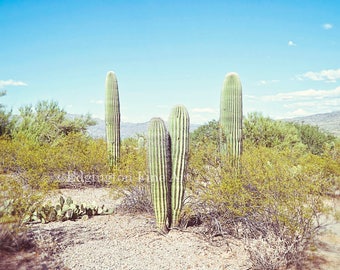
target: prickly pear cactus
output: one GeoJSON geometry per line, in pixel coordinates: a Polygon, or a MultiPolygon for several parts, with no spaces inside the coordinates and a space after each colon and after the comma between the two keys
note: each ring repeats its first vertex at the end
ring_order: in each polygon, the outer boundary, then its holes
{"type": "Polygon", "coordinates": [[[65,200],[64,196],[60,196],[59,203],[54,206],[50,205],[44,205],[32,210],[32,212],[24,217],[24,223],[31,222],[37,222],[46,223],[55,221],[59,221],[74,220],[82,218],[83,219],[87,219],[92,216],[97,215],[112,214],[114,209],[109,209],[103,206],[98,206],[94,204],[90,205],[83,203],[79,205],[74,203],[72,199],[69,197],[65,200]]]}

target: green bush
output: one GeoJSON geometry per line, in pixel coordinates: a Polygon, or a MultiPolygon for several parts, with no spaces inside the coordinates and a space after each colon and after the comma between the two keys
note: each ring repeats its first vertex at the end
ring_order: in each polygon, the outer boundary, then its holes
{"type": "Polygon", "coordinates": [[[301,142],[307,147],[307,150],[314,154],[318,155],[322,154],[325,150],[325,148],[329,147],[332,145],[336,138],[332,135],[328,133],[321,130],[318,126],[314,126],[306,124],[301,124],[295,123],[294,125],[298,131],[301,142]]]}
{"type": "Polygon", "coordinates": [[[93,139],[87,136],[80,133],[71,133],[66,136],[59,138],[51,147],[51,152],[52,150],[55,154],[57,164],[56,170],[60,172],[81,172],[86,175],[98,175],[104,173],[108,170],[106,158],[107,157],[105,140],[101,139],[93,139]]]}
{"type": "Polygon", "coordinates": [[[41,144],[48,143],[52,143],[59,138],[72,133],[80,133],[85,134],[87,127],[96,124],[89,115],[74,118],[67,116],[66,111],[60,108],[57,102],[53,101],[40,101],[33,107],[32,105],[22,106],[19,110],[20,114],[17,118],[12,133],[14,137],[25,135],[23,136],[41,144]]]}
{"type": "Polygon", "coordinates": [[[138,138],[128,138],[123,140],[121,146],[121,157],[117,166],[113,169],[112,176],[112,190],[116,196],[122,198],[122,201],[118,208],[120,210],[124,212],[137,213],[144,212],[151,213],[152,211],[151,195],[150,190],[150,184],[148,178],[146,156],[146,148],[138,145],[138,138]]]}
{"type": "Polygon", "coordinates": [[[122,187],[127,187],[139,184],[141,182],[147,181],[147,172],[146,153],[146,149],[138,147],[138,139],[134,138],[128,138],[123,140],[121,146],[121,156],[120,161],[117,166],[113,169],[113,180],[112,184],[117,188],[122,187]]]}
{"type": "Polygon", "coordinates": [[[249,142],[254,145],[269,147],[273,147],[282,149],[286,147],[292,147],[297,146],[300,142],[299,134],[298,131],[293,124],[286,122],[273,120],[268,117],[264,117],[259,113],[250,113],[244,121],[244,138],[249,142]]]}
{"type": "Polygon", "coordinates": [[[324,203],[327,194],[334,192],[334,185],[339,179],[339,165],[335,149],[320,156],[311,153],[303,148],[286,146],[279,144],[270,145],[252,144],[252,140],[248,140],[244,148],[244,152],[241,158],[241,168],[237,170],[219,158],[215,143],[207,143],[195,148],[190,155],[188,183],[192,214],[199,216],[207,227],[206,232],[212,236],[216,235],[231,234],[246,240],[252,258],[255,269],[276,269],[268,267],[273,265],[286,266],[292,264],[299,264],[321,227],[320,216],[329,214],[329,210],[324,203]],[[281,244],[279,253],[268,253],[269,258],[264,262],[260,260],[259,247],[252,246],[248,243],[262,243],[263,247],[274,249],[279,239],[281,244]]]}

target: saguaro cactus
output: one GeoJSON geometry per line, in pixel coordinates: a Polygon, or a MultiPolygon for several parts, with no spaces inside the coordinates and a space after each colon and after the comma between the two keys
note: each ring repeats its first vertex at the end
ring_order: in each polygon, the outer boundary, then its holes
{"type": "Polygon", "coordinates": [[[171,217],[172,215],[171,226],[173,227],[177,227],[179,222],[180,214],[182,207],[184,198],[185,184],[188,154],[189,150],[189,128],[190,124],[188,110],[182,105],[176,105],[171,112],[169,120],[169,129],[171,144],[171,158],[172,164],[171,187],[171,217]]]}
{"type": "Polygon", "coordinates": [[[109,165],[112,171],[113,166],[117,164],[119,160],[120,152],[120,107],[118,87],[117,79],[115,73],[109,70],[106,77],[106,88],[105,111],[106,135],[107,145],[108,151],[109,165]]]}
{"type": "Polygon", "coordinates": [[[145,141],[144,137],[140,136],[138,139],[138,144],[137,142],[138,148],[138,150],[141,150],[145,148],[145,141]]]}
{"type": "Polygon", "coordinates": [[[242,86],[239,77],[237,73],[229,73],[225,77],[221,94],[220,113],[220,134],[221,138],[220,145],[220,150],[222,154],[227,154],[230,158],[234,159],[240,156],[242,151],[242,86]]]}
{"type": "Polygon", "coordinates": [[[157,227],[164,233],[168,232],[167,220],[169,213],[169,182],[171,169],[169,147],[168,133],[163,120],[159,118],[152,118],[148,128],[148,153],[149,173],[151,185],[151,192],[157,227]]]}

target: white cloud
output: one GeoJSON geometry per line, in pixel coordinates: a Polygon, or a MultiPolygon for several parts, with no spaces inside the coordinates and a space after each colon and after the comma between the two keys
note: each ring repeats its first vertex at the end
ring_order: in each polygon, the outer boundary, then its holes
{"type": "Polygon", "coordinates": [[[279,82],[279,80],[262,80],[258,82],[258,85],[267,85],[279,82]]]}
{"type": "Polygon", "coordinates": [[[308,99],[313,98],[315,101],[315,99],[336,98],[340,98],[340,87],[330,90],[319,90],[311,89],[300,91],[291,92],[285,93],[279,93],[275,95],[265,96],[261,100],[268,101],[281,101],[308,99]]]}
{"type": "Polygon", "coordinates": [[[328,23],[324,23],[326,24],[323,24],[323,28],[326,30],[332,29],[333,27],[333,25],[328,23]]]}
{"type": "Polygon", "coordinates": [[[312,107],[317,106],[318,102],[319,101],[300,101],[298,102],[291,102],[286,104],[285,103],[283,107],[289,109],[299,107],[312,107]]]}
{"type": "Polygon", "coordinates": [[[191,111],[195,113],[215,113],[217,112],[216,109],[212,108],[204,107],[206,108],[193,108],[191,111]]]}
{"type": "Polygon", "coordinates": [[[156,108],[161,109],[169,109],[171,108],[167,105],[156,105],[156,108]]]}
{"type": "Polygon", "coordinates": [[[102,100],[91,100],[90,103],[95,104],[104,104],[104,101],[102,100]]]}
{"type": "Polygon", "coordinates": [[[310,112],[307,111],[301,108],[299,108],[291,112],[288,112],[285,116],[285,118],[291,118],[305,116],[310,115],[310,112]]]}
{"type": "Polygon", "coordinates": [[[339,78],[340,80],[340,69],[330,69],[326,70],[323,70],[319,72],[314,72],[310,71],[296,77],[300,80],[307,79],[309,79],[315,81],[321,81],[332,82],[336,82],[339,78]]]}
{"type": "Polygon", "coordinates": [[[23,82],[19,81],[15,81],[11,79],[9,80],[0,80],[0,88],[2,88],[6,86],[27,86],[27,84],[23,82]]]}
{"type": "Polygon", "coordinates": [[[190,114],[190,123],[195,124],[201,124],[206,123],[214,119],[218,119],[218,115],[209,116],[200,114],[190,114]]]}
{"type": "Polygon", "coordinates": [[[93,119],[98,118],[104,120],[105,120],[105,117],[101,114],[92,114],[92,118],[95,118],[93,119]]]}
{"type": "Polygon", "coordinates": [[[190,116],[190,122],[195,124],[200,123],[200,124],[209,122],[210,121],[213,119],[217,119],[220,111],[214,108],[206,107],[196,107],[198,108],[193,108],[189,110],[190,116]]]}
{"type": "Polygon", "coordinates": [[[292,41],[288,41],[288,46],[298,46],[292,41]]]}
{"type": "Polygon", "coordinates": [[[257,98],[257,103],[260,103],[262,108],[271,108],[272,112],[270,114],[276,118],[285,118],[308,115],[324,112],[330,112],[339,110],[340,104],[340,86],[329,90],[310,89],[299,91],[289,92],[283,93],[285,92],[278,93],[274,95],[261,96],[257,98]]]}

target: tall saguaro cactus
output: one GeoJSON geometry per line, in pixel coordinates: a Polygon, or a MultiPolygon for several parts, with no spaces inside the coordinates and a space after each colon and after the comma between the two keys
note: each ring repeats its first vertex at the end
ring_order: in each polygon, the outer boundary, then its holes
{"type": "Polygon", "coordinates": [[[239,77],[237,73],[229,73],[225,77],[221,94],[220,113],[220,137],[221,135],[220,147],[221,153],[224,154],[233,159],[237,158],[241,155],[242,149],[242,86],[239,77]]]}
{"type": "Polygon", "coordinates": [[[113,166],[117,164],[119,160],[120,154],[120,107],[118,87],[117,79],[115,73],[109,70],[106,77],[106,88],[105,111],[106,135],[107,144],[109,161],[109,165],[112,171],[113,166]]]}
{"type": "Polygon", "coordinates": [[[163,120],[159,118],[152,118],[148,128],[148,155],[149,171],[151,186],[151,192],[153,205],[156,218],[157,227],[165,233],[168,232],[167,220],[169,213],[169,184],[171,168],[170,159],[168,134],[163,120]]]}
{"type": "Polygon", "coordinates": [[[188,155],[189,149],[189,128],[190,124],[189,115],[187,109],[182,105],[175,106],[171,112],[169,120],[169,129],[171,144],[171,158],[172,164],[171,187],[171,217],[172,215],[171,224],[172,227],[177,227],[179,224],[180,213],[181,211],[184,199],[185,183],[187,164],[188,155]]]}

